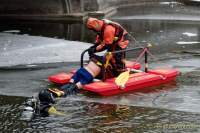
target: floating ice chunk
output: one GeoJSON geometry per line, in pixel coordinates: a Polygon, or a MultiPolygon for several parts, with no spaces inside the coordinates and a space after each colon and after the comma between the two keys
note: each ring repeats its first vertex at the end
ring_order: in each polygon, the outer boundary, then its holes
{"type": "Polygon", "coordinates": [[[186,35],[190,37],[197,36],[197,34],[186,32],[185,32],[181,34],[186,35]]]}
{"type": "Polygon", "coordinates": [[[176,4],[181,4],[177,2],[160,2],[161,5],[165,5],[176,4]]]}
{"type": "Polygon", "coordinates": [[[181,42],[176,42],[176,44],[184,45],[187,44],[199,44],[200,42],[195,42],[197,41],[191,42],[179,41],[181,42]]]}
{"type": "Polygon", "coordinates": [[[20,33],[20,30],[8,30],[6,31],[2,31],[5,33],[20,33]]]}
{"type": "Polygon", "coordinates": [[[33,65],[29,64],[31,65],[26,65],[26,67],[31,67],[29,68],[33,67],[36,67],[38,65],[33,65]]]}

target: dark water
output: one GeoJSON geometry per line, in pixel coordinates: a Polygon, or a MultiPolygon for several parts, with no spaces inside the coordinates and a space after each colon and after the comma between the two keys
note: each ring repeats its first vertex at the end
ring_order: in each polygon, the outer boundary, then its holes
{"type": "Polygon", "coordinates": [[[70,23],[64,22],[66,23],[46,22],[18,22],[20,21],[15,22],[7,21],[2,21],[0,27],[0,31],[9,32],[7,33],[13,32],[17,34],[22,34],[20,35],[26,34],[36,36],[41,36],[55,38],[70,40],[78,41],[91,42],[94,38],[94,36],[90,34],[93,32],[89,32],[83,24],[84,23],[70,23]]]}
{"type": "MultiPolygon", "coordinates": [[[[167,20],[149,19],[144,17],[144,19],[135,19],[132,13],[127,19],[125,15],[119,14],[111,19],[121,23],[139,43],[134,45],[134,41],[131,41],[131,46],[140,45],[145,45],[147,41],[153,44],[151,50],[156,57],[150,59],[150,65],[152,68],[159,67],[171,67],[178,68],[181,72],[176,81],[171,82],[162,86],[149,88],[138,92],[134,92],[108,97],[101,97],[89,94],[80,94],[76,96],[69,97],[59,100],[55,106],[59,110],[65,113],[65,116],[52,116],[43,118],[37,117],[30,122],[22,121],[20,119],[22,105],[26,98],[37,94],[39,90],[49,85],[47,81],[47,77],[52,74],[62,71],[69,71],[70,69],[79,67],[76,63],[72,64],[66,63],[62,64],[40,64],[35,68],[28,67],[10,68],[0,70],[0,120],[0,132],[79,132],[117,132],[121,133],[130,132],[136,132],[140,133],[145,132],[151,133],[158,132],[174,133],[175,132],[200,132],[200,104],[200,44],[200,26],[199,21],[193,21],[186,18],[183,20],[167,20]]],[[[63,38],[69,40],[76,40],[88,42],[92,42],[93,38],[82,24],[53,23],[35,22],[7,22],[0,24],[0,31],[13,32],[16,34],[27,34],[37,36],[41,36],[57,38],[63,38]]],[[[153,19],[155,16],[151,16],[153,19]]]]}

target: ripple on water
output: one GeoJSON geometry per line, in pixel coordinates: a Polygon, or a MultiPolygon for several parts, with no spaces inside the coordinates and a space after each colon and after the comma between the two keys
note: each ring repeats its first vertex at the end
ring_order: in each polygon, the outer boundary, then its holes
{"type": "MultiPolygon", "coordinates": [[[[142,107],[130,105],[117,104],[111,103],[113,104],[105,103],[101,102],[98,98],[88,101],[80,100],[80,95],[76,97],[69,97],[65,99],[61,99],[56,106],[58,110],[62,111],[67,115],[63,116],[55,116],[40,118],[42,117],[36,117],[33,121],[29,122],[18,121],[20,116],[19,110],[24,98],[13,97],[9,97],[1,96],[0,99],[9,99],[1,103],[1,109],[0,107],[1,117],[0,115],[1,123],[1,131],[8,132],[16,131],[17,132],[134,132],[132,131],[141,132],[163,132],[161,131],[174,132],[174,131],[191,132],[198,131],[200,122],[200,118],[199,114],[179,111],[175,111],[166,109],[162,109],[149,107],[142,107]],[[15,103],[12,103],[14,99],[15,103]]],[[[182,92],[188,92],[186,87],[182,92]]],[[[120,98],[120,96],[117,97],[120,98]]]]}
{"type": "Polygon", "coordinates": [[[21,113],[20,112],[21,108],[20,108],[24,100],[24,98],[18,97],[2,96],[0,96],[0,102],[1,100],[0,107],[0,126],[0,131],[5,132],[11,132],[15,131],[16,132],[20,132],[25,126],[26,128],[26,123],[23,123],[19,122],[21,113]]]}

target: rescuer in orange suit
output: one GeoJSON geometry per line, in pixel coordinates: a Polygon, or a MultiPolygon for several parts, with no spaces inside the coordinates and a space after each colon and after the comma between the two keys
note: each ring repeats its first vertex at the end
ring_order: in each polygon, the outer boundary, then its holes
{"type": "MultiPolygon", "coordinates": [[[[115,22],[109,20],[103,19],[104,20],[99,20],[95,18],[89,18],[87,22],[87,26],[89,30],[90,29],[96,32],[97,34],[96,38],[95,45],[90,48],[88,52],[89,52],[90,58],[94,63],[101,68],[102,68],[101,64],[103,61],[102,56],[100,59],[100,57],[93,54],[94,53],[106,50],[109,52],[112,52],[121,50],[126,49],[127,46],[129,42],[128,39],[128,34],[126,30],[119,24],[115,22]],[[97,63],[100,62],[100,64],[97,63]]],[[[110,78],[118,76],[125,68],[125,53],[115,53],[117,54],[112,54],[110,58],[109,59],[109,55],[106,56],[105,63],[108,59],[110,65],[107,66],[105,76],[107,77],[105,78],[110,78]]],[[[102,71],[101,75],[103,73],[102,71]]]]}
{"type": "MultiPolygon", "coordinates": [[[[96,38],[95,45],[91,46],[88,51],[90,57],[90,61],[87,66],[84,67],[77,70],[77,71],[72,77],[69,83],[61,87],[61,90],[63,90],[63,95],[68,95],[72,94],[77,93],[80,88],[82,88],[83,85],[88,84],[92,82],[94,78],[110,78],[118,76],[119,74],[125,70],[125,52],[112,54],[113,55],[107,55],[106,57],[100,56],[95,55],[94,53],[99,52],[106,50],[108,51],[106,52],[112,52],[126,49],[129,43],[127,31],[119,24],[115,22],[108,20],[104,19],[100,20],[95,18],[88,18],[86,26],[87,24],[88,29],[92,30],[97,33],[96,38]],[[103,67],[103,62],[108,62],[103,67]]],[[[40,100],[45,100],[44,94],[51,99],[53,95],[49,96],[50,92],[44,90],[44,92],[39,93],[39,98],[42,97],[40,100]],[[45,94],[45,93],[49,93],[48,95],[45,94]]]]}
{"type": "MultiPolygon", "coordinates": [[[[95,55],[94,53],[99,52],[106,50],[108,51],[106,52],[112,52],[121,50],[126,49],[129,43],[127,31],[119,24],[115,22],[108,20],[104,19],[100,20],[95,18],[88,18],[86,26],[87,24],[88,29],[92,30],[97,33],[95,44],[95,45],[91,46],[88,51],[90,57],[90,61],[88,65],[83,68],[81,68],[75,73],[70,82],[76,85],[73,86],[72,84],[72,89],[74,86],[77,88],[82,88],[82,85],[87,84],[92,82],[95,77],[100,79],[105,78],[110,78],[118,76],[119,74],[125,70],[125,52],[108,55],[106,57],[100,56],[95,55]],[[104,62],[107,64],[107,66],[104,65],[104,70],[103,68],[102,70],[104,62]],[[109,61],[109,65],[105,62],[109,61]]],[[[68,84],[60,88],[66,89],[71,88],[69,84],[68,84]]]]}

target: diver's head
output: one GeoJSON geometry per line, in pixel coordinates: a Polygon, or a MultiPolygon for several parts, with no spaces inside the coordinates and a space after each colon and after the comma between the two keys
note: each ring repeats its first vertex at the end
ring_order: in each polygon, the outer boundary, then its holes
{"type": "Polygon", "coordinates": [[[52,93],[47,90],[48,89],[44,89],[40,91],[38,96],[41,103],[52,104],[56,103],[55,102],[55,99],[52,93]]]}

